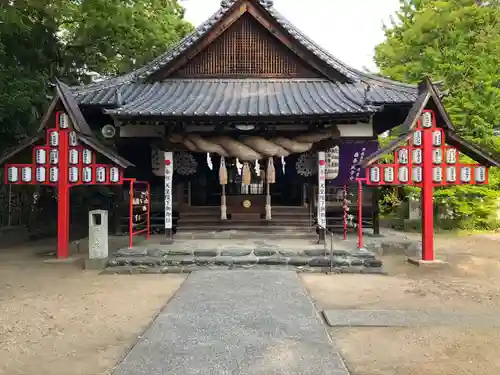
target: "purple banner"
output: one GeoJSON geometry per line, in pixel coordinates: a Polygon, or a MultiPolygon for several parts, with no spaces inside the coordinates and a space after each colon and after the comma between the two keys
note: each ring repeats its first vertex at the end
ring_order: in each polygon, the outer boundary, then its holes
{"type": "Polygon", "coordinates": [[[337,176],[335,179],[327,180],[328,185],[342,186],[356,183],[356,178],[365,178],[365,170],[357,166],[364,158],[370,155],[378,150],[379,144],[377,140],[364,140],[362,141],[342,141],[339,145],[339,171],[337,176]]]}

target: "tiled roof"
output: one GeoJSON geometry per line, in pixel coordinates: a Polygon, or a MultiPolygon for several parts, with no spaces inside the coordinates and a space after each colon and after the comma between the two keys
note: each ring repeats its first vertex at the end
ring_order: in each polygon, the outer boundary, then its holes
{"type": "MultiPolygon", "coordinates": [[[[75,92],[84,92],[114,87],[133,82],[139,81],[150,76],[167,65],[175,59],[203,37],[228,13],[237,0],[223,0],[218,11],[167,52],[161,55],[149,63],[131,72],[124,75],[88,85],[74,88],[75,92]]],[[[416,86],[406,84],[394,81],[362,72],[348,66],[333,56],[305,35],[273,7],[273,2],[268,0],[253,0],[264,8],[272,18],[276,20],[292,38],[319,58],[332,68],[336,70],[342,74],[353,83],[362,83],[384,87],[409,93],[415,93],[417,89],[416,86]]]]}
{"type": "Polygon", "coordinates": [[[121,116],[233,116],[320,115],[346,113],[370,113],[376,111],[376,105],[383,103],[412,103],[415,99],[414,95],[379,87],[366,93],[362,84],[342,84],[320,79],[204,79],[173,79],[150,84],[140,83],[125,84],[118,89],[110,89],[83,94],[78,97],[80,104],[97,104],[117,107],[105,111],[106,113],[121,116]]]}

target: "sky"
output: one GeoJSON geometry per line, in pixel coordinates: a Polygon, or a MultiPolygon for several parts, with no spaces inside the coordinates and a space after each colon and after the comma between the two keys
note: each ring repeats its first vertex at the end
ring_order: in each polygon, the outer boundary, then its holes
{"type": "MultiPolygon", "coordinates": [[[[374,47],[384,39],[382,24],[388,21],[390,16],[399,8],[399,0],[308,0],[304,1],[294,0],[274,0],[274,7],[304,33],[340,60],[353,67],[359,69],[367,68],[372,71],[377,71],[373,58],[374,47]]],[[[197,26],[211,16],[220,6],[220,0],[185,0],[181,2],[186,9],[186,19],[197,26]]]]}

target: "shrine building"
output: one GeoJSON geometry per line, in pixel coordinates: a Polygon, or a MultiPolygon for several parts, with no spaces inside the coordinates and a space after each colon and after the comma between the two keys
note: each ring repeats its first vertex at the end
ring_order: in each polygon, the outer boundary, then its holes
{"type": "MultiPolygon", "coordinates": [[[[343,222],[343,185],[355,192],[356,179],[362,175],[358,162],[378,149],[377,136],[402,123],[417,98],[418,87],[372,75],[347,66],[306,36],[284,17],[269,0],[224,0],[213,15],[174,47],[149,63],[127,74],[84,86],[72,87],[71,92],[90,127],[114,142],[118,154],[136,166],[126,170],[128,176],[150,182],[152,194],[152,224],[158,230],[179,231],[270,228],[274,225],[312,230],[317,219],[318,175],[318,152],[326,152],[326,191],[325,214],[328,226],[334,228],[343,222]],[[165,181],[165,157],[172,158],[172,176],[165,181]]],[[[369,190],[364,195],[368,224],[376,213],[369,190]]],[[[351,201],[352,211],[357,206],[354,195],[351,201]]]]}

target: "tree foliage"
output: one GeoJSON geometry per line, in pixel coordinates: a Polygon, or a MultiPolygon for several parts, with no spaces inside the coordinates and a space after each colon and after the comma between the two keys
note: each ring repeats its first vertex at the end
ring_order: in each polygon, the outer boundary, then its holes
{"type": "Polygon", "coordinates": [[[51,83],[56,76],[70,83],[85,82],[90,80],[90,72],[108,76],[126,72],[152,59],[167,50],[182,37],[192,30],[192,25],[184,20],[184,10],[177,0],[35,0],[12,0],[1,2],[0,9],[0,149],[7,144],[11,144],[14,138],[25,134],[36,125],[52,91],[51,83]]]}
{"type": "Polygon", "coordinates": [[[500,2],[497,0],[486,2],[470,0],[402,0],[400,8],[389,25],[385,27],[386,40],[376,47],[375,59],[383,74],[397,80],[416,83],[424,76],[429,76],[435,81],[443,81],[450,94],[443,100],[458,130],[464,135],[477,138],[491,137],[494,128],[500,127],[500,2]]]}
{"type": "MultiPolygon", "coordinates": [[[[426,75],[434,81],[442,81],[449,94],[444,99],[444,104],[459,132],[471,141],[499,154],[500,150],[500,140],[493,136],[493,130],[500,127],[500,1],[446,0],[401,0],[400,6],[391,23],[384,28],[386,40],[376,47],[375,59],[383,75],[405,82],[417,83],[426,75]]],[[[499,226],[497,213],[500,208],[500,172],[495,168],[490,171],[490,183],[489,187],[463,186],[436,189],[435,196],[436,225],[442,228],[491,229],[499,226]]],[[[419,199],[419,189],[410,187],[395,189],[385,188],[383,192],[383,208],[387,214],[396,215],[399,223],[405,213],[408,200],[419,199]]]]}

